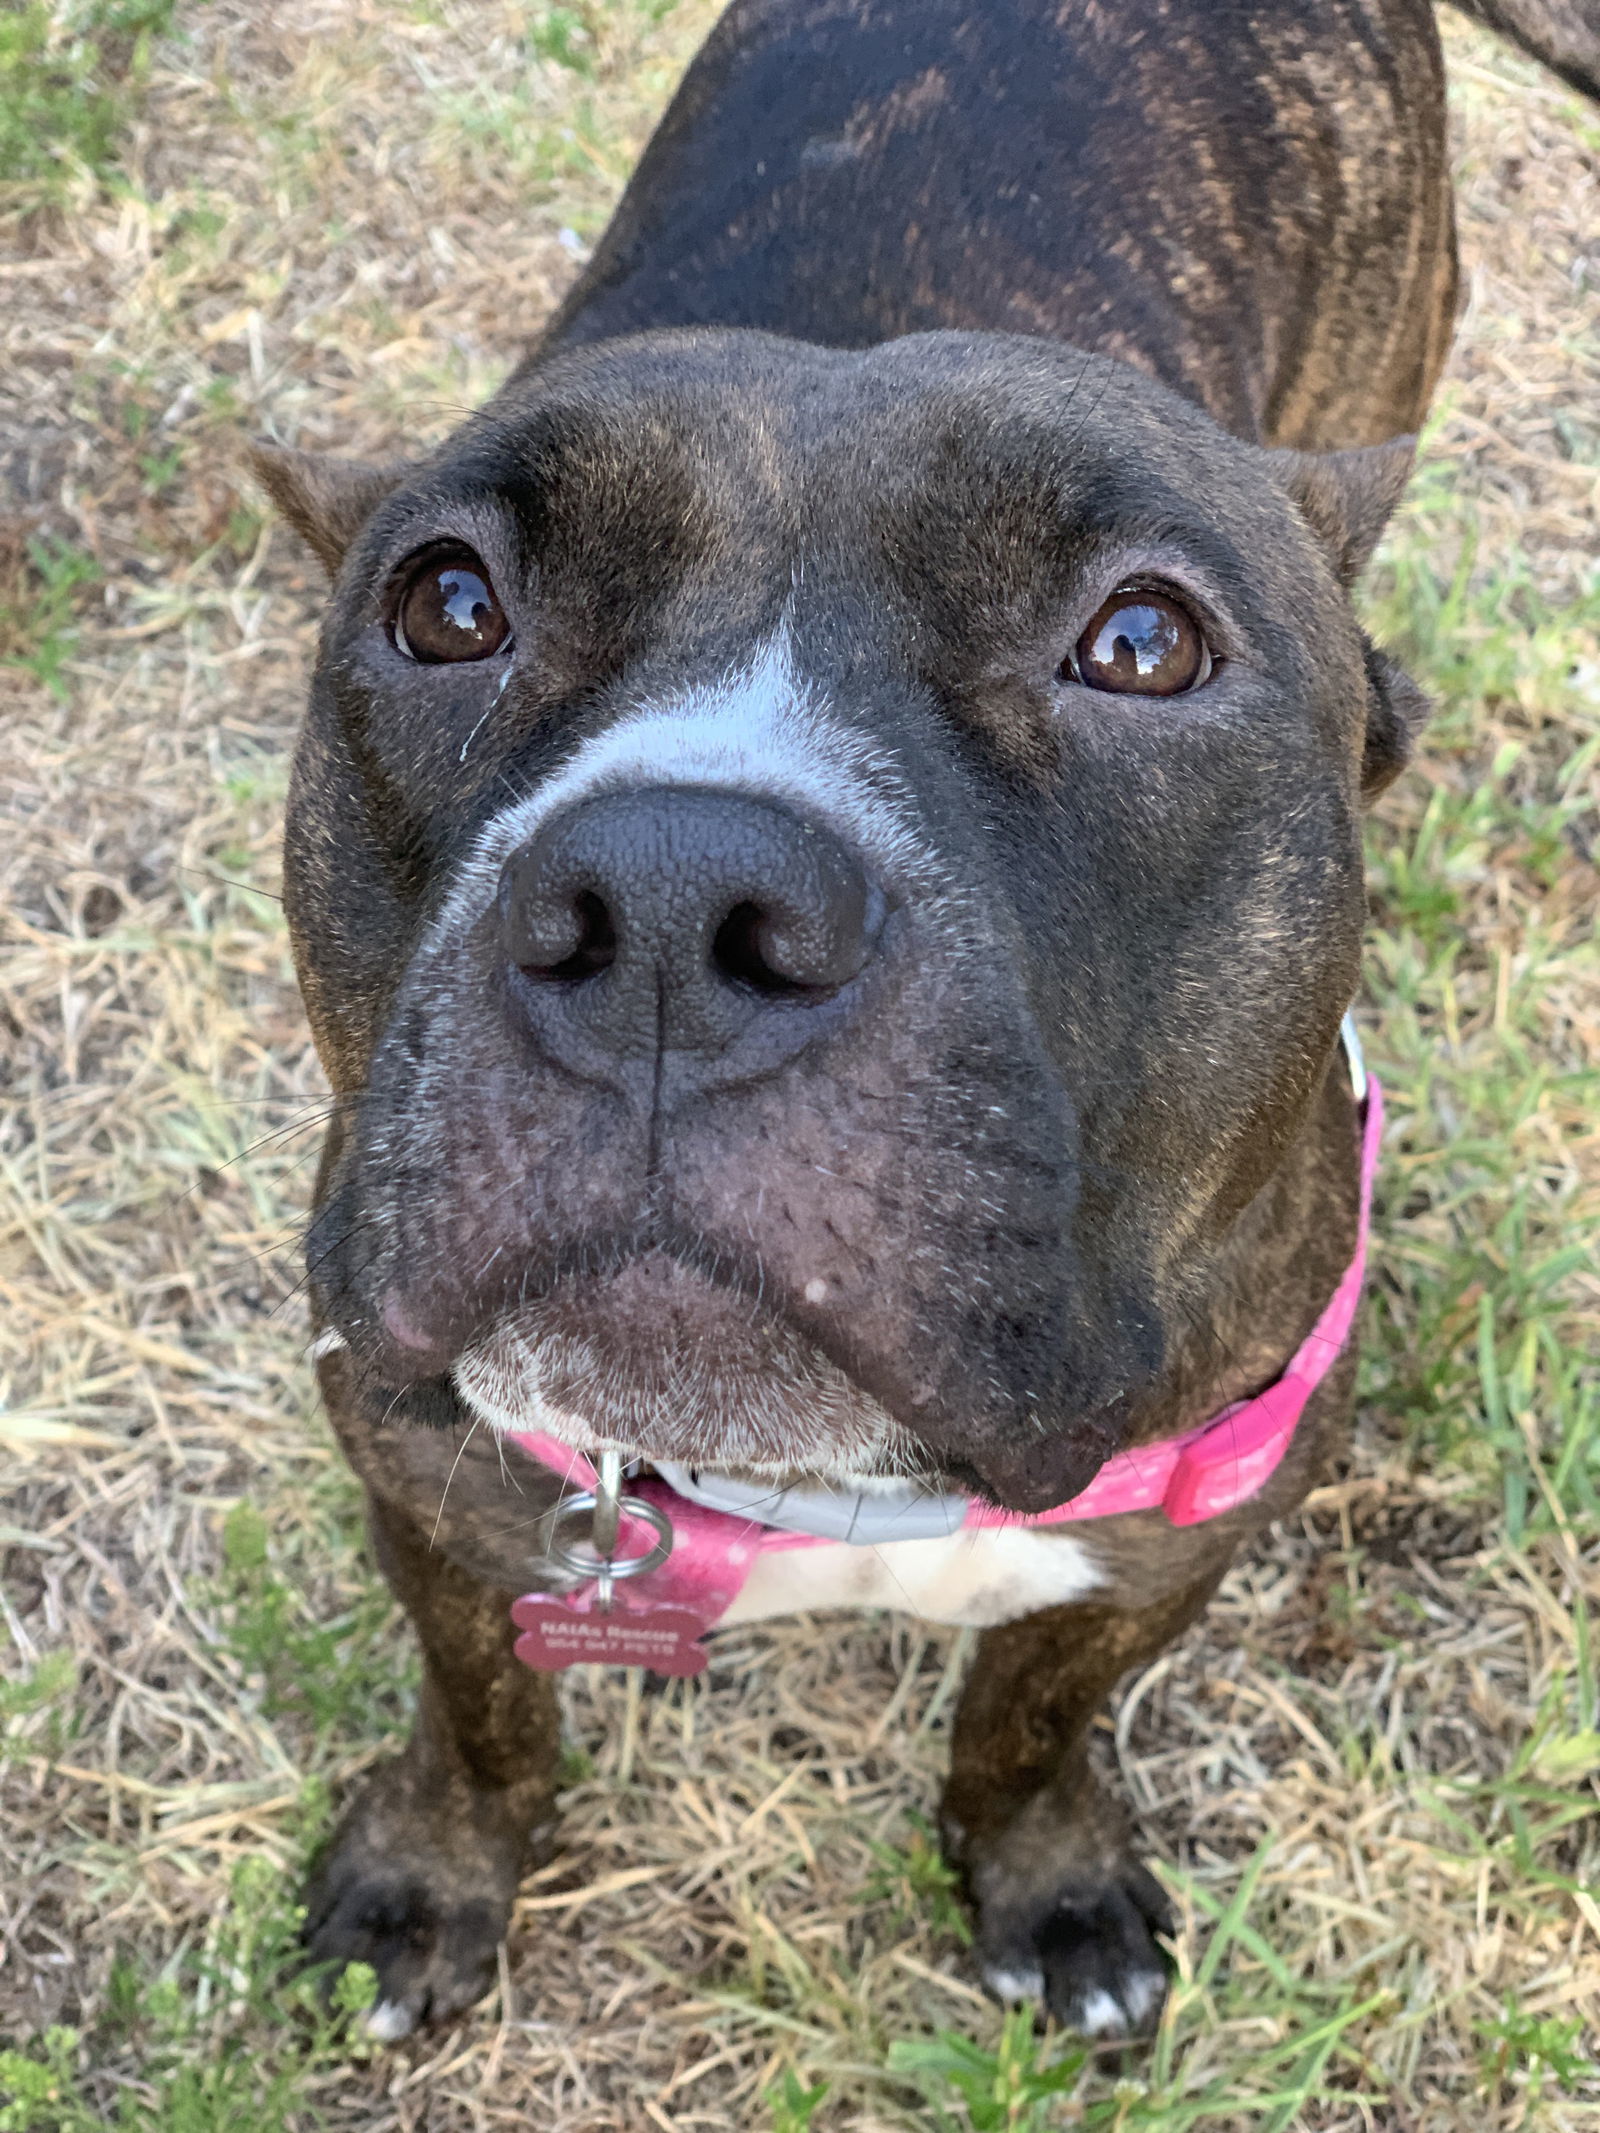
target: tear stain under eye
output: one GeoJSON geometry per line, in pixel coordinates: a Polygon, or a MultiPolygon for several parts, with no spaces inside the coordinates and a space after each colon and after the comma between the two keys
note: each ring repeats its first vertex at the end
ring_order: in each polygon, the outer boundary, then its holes
{"type": "Polygon", "coordinates": [[[458,763],[465,763],[471,747],[503,695],[511,677],[514,661],[508,663],[500,678],[491,701],[464,741],[458,755],[458,763]]]}

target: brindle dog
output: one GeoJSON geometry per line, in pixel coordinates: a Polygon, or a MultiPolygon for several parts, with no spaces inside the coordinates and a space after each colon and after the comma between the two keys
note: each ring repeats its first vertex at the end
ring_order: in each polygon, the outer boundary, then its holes
{"type": "MultiPolygon", "coordinates": [[[[324,1396],[425,1659],[416,1734],[357,1798],[313,1876],[307,1936],[314,1953],[376,1966],[384,2034],[465,2006],[486,1989],[521,1871],[552,1838],[559,1724],[551,1682],[512,1657],[512,1597],[560,1581],[543,1558],[556,1479],[493,1439],[520,1422],[644,1456],[763,1474],[916,1475],[1026,1513],[1070,1499],[1114,1450],[1173,1435],[1275,1379],[1349,1262],[1356,1224],[1356,1122],[1336,1034],[1357,982],[1363,912],[1360,811],[1402,768],[1423,705],[1363,635],[1347,597],[1396,497],[1448,341],[1456,286],[1439,51],[1428,0],[737,0],[687,77],[591,265],[534,351],[489,406],[424,463],[373,469],[264,453],[262,479],[336,579],[288,813],[286,897],[306,1002],[338,1104],[308,1249],[324,1396]]],[[[1088,1728],[1119,1675],[1157,1655],[1205,1604],[1241,1543],[1296,1505],[1340,1439],[1352,1391],[1347,1349],[1264,1490],[1229,1514],[1177,1531],[1158,1509],[1035,1533],[917,1596],[926,1614],[983,1625],[942,1811],[990,1983],[1101,2034],[1148,2025],[1163,1995],[1165,1902],[1086,1760],[1088,1728]]],[[[1600,44],[1532,0],[1496,7],[1582,80],[1600,44]]],[[[895,1600],[861,1549],[861,1575],[795,1598],[895,1600]]]]}

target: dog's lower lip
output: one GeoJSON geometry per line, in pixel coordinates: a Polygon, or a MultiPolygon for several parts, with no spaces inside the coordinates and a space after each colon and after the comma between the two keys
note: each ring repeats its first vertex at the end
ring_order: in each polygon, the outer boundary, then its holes
{"type": "Polygon", "coordinates": [[[902,1434],[892,1410],[877,1400],[769,1293],[764,1299],[657,1249],[587,1275],[567,1277],[523,1298],[464,1342],[451,1372],[458,1393],[472,1411],[498,1429],[544,1428],[566,1438],[576,1423],[592,1439],[690,1465],[786,1467],[868,1467],[902,1434]]]}

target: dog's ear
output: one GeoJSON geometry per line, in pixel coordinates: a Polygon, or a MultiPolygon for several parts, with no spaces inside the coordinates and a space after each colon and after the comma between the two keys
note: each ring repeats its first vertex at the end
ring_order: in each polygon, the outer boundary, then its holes
{"type": "Polygon", "coordinates": [[[403,464],[376,465],[258,443],[250,447],[250,469],[281,513],[309,545],[332,578],[336,576],[348,546],[377,505],[403,481],[410,470],[403,464]]]}
{"type": "MultiPolygon", "coordinates": [[[[1401,496],[1414,462],[1416,438],[1406,435],[1379,446],[1322,453],[1276,450],[1267,454],[1274,476],[1328,551],[1342,585],[1352,587],[1367,564],[1401,496]]],[[[1404,769],[1431,708],[1425,694],[1396,662],[1363,637],[1368,703],[1362,774],[1362,797],[1374,800],[1404,769]]]]}
{"type": "Polygon", "coordinates": [[[1377,446],[1318,453],[1281,449],[1266,454],[1273,475],[1327,549],[1342,583],[1350,588],[1366,566],[1402,494],[1415,460],[1416,436],[1401,436],[1377,446]]]}
{"type": "Polygon", "coordinates": [[[1364,657],[1367,679],[1367,714],[1361,777],[1362,799],[1369,803],[1377,798],[1408,765],[1418,738],[1433,709],[1425,692],[1395,661],[1363,635],[1364,657]]]}

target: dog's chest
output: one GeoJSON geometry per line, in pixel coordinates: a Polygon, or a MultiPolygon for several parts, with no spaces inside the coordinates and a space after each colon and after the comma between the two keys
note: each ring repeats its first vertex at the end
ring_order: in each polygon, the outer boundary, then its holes
{"type": "Polygon", "coordinates": [[[866,1545],[843,1542],[761,1552],[722,1624],[733,1625],[811,1609],[883,1607],[911,1613],[932,1623],[985,1628],[1076,1599],[1105,1582],[1089,1548],[1064,1530],[1001,1527],[963,1530],[943,1537],[866,1545]]]}

